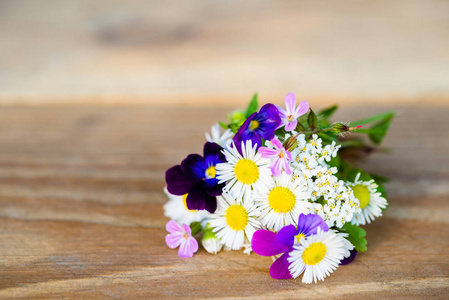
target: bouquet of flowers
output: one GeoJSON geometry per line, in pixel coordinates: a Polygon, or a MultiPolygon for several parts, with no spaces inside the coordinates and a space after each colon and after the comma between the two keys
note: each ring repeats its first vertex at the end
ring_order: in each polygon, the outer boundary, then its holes
{"type": "Polygon", "coordinates": [[[388,179],[365,172],[351,164],[347,156],[348,150],[370,150],[381,142],[387,131],[394,114],[390,112],[354,122],[346,123],[341,122],[331,123],[328,118],[336,111],[337,105],[315,113],[306,101],[297,104],[295,95],[291,93],[285,96],[285,108],[268,103],[258,109],[257,93],[252,99],[246,110],[237,111],[228,116],[228,123],[219,122],[213,126],[211,134],[206,133],[203,155],[190,154],[181,163],[167,170],[165,178],[167,186],[164,190],[170,200],[164,206],[164,214],[171,219],[167,224],[166,245],[171,248],[178,248],[179,257],[191,257],[198,249],[197,237],[207,252],[216,254],[222,250],[243,250],[248,254],[254,252],[263,256],[272,256],[274,261],[269,270],[271,277],[278,279],[296,278],[303,273],[302,282],[307,283],[323,280],[339,266],[353,261],[357,253],[367,251],[366,232],[360,227],[381,216],[388,203],[382,184],[388,179]],[[361,134],[367,134],[371,143],[362,138],[361,134]],[[347,135],[352,132],[360,133],[356,135],[347,135]]]}

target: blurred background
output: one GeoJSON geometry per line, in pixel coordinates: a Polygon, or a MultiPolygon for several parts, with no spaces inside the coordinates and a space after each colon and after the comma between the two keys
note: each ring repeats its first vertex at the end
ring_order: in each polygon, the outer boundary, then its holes
{"type": "Polygon", "coordinates": [[[205,1],[113,1],[109,0],[83,1],[32,0],[24,1],[1,0],[0,5],[0,105],[82,104],[161,105],[227,105],[246,104],[254,92],[259,92],[261,102],[282,102],[283,96],[289,92],[294,92],[302,99],[313,101],[415,102],[420,104],[422,100],[449,103],[449,0],[314,1],[205,1]]]}

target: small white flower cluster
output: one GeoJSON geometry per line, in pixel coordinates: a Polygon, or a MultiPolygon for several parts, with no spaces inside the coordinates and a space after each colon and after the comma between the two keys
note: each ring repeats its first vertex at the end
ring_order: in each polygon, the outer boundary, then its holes
{"type": "Polygon", "coordinates": [[[317,135],[313,135],[311,140],[306,141],[305,136],[302,134],[297,137],[297,147],[292,152],[292,161],[290,162],[293,174],[293,179],[301,181],[306,185],[310,194],[310,201],[314,202],[311,213],[320,215],[330,228],[334,225],[340,228],[347,222],[351,221],[355,213],[360,213],[360,208],[359,201],[354,196],[352,189],[346,185],[344,181],[338,179],[335,175],[338,171],[336,167],[331,167],[326,163],[336,156],[338,151],[341,146],[334,143],[322,147],[322,141],[317,135]]]}

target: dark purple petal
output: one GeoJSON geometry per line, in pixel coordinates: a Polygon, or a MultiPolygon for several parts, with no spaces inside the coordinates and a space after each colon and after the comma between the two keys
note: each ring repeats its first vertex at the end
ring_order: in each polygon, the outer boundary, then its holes
{"type": "Polygon", "coordinates": [[[270,276],[275,279],[291,279],[292,277],[288,269],[290,264],[287,259],[289,256],[289,254],[292,249],[285,253],[274,262],[273,263],[270,268],[270,276]]]}
{"type": "Polygon", "coordinates": [[[287,247],[292,247],[294,243],[294,239],[297,231],[295,226],[293,225],[287,225],[289,226],[285,226],[277,233],[276,238],[276,240],[287,247]]]}
{"type": "Polygon", "coordinates": [[[263,139],[267,140],[271,140],[274,136],[274,132],[276,128],[280,125],[281,121],[278,110],[275,105],[269,103],[265,105],[261,108],[259,113],[256,118],[258,120],[260,127],[255,130],[263,139]]]}
{"type": "Polygon", "coordinates": [[[215,212],[217,206],[217,202],[216,197],[211,196],[206,192],[203,181],[201,181],[196,183],[190,191],[187,197],[186,202],[188,209],[193,210],[206,210],[211,213],[215,212]]]}
{"type": "Polygon", "coordinates": [[[197,179],[192,178],[188,177],[182,172],[181,167],[178,165],[167,170],[165,177],[168,192],[174,195],[183,195],[189,192],[197,181],[197,179]]]}
{"type": "Polygon", "coordinates": [[[318,233],[317,232],[318,228],[321,228],[322,231],[328,231],[329,229],[328,225],[327,225],[319,215],[311,214],[306,215],[302,214],[299,216],[298,223],[298,229],[297,233],[299,234],[301,233],[307,236],[318,233]]]}
{"type": "Polygon", "coordinates": [[[214,196],[214,197],[218,196],[222,194],[222,190],[226,184],[225,183],[219,184],[218,185],[218,180],[214,178],[215,179],[208,179],[204,181],[204,186],[205,190],[210,196],[214,196]]]}
{"type": "Polygon", "coordinates": [[[343,259],[340,263],[340,265],[346,265],[352,262],[355,258],[357,254],[357,252],[354,248],[353,250],[350,250],[350,256],[346,258],[343,259]]]}
{"type": "Polygon", "coordinates": [[[184,174],[188,177],[200,179],[205,177],[206,166],[205,166],[203,157],[197,154],[191,154],[187,156],[187,158],[183,160],[181,164],[181,168],[184,174]]]}
{"type": "Polygon", "coordinates": [[[207,142],[206,142],[204,146],[203,152],[203,156],[206,157],[210,155],[214,156],[218,154],[222,154],[223,155],[220,151],[224,149],[219,145],[215,143],[207,142]]]}
{"type": "Polygon", "coordinates": [[[256,231],[253,235],[251,242],[251,247],[254,252],[262,256],[271,256],[280,254],[285,252],[291,248],[284,245],[277,241],[276,237],[276,233],[266,230],[261,229],[256,231]]]}

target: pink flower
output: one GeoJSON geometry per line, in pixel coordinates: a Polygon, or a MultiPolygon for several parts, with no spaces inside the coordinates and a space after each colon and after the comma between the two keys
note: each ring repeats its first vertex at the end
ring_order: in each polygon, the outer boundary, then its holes
{"type": "Polygon", "coordinates": [[[286,110],[280,107],[278,107],[280,118],[281,116],[281,123],[279,127],[285,126],[285,129],[287,132],[292,131],[296,128],[297,124],[297,118],[306,113],[309,109],[309,105],[307,101],[302,101],[296,109],[296,96],[292,93],[290,93],[285,96],[285,102],[286,110]]]}
{"type": "Polygon", "coordinates": [[[278,138],[274,137],[271,141],[273,145],[274,149],[266,147],[261,147],[257,150],[262,156],[263,158],[267,158],[272,160],[271,169],[273,176],[276,177],[280,176],[283,170],[285,170],[286,174],[290,175],[291,171],[288,163],[292,158],[291,153],[284,148],[278,138]]]}
{"type": "Polygon", "coordinates": [[[170,220],[166,225],[166,230],[170,233],[166,236],[165,240],[168,247],[173,249],[180,246],[178,253],[180,257],[187,258],[192,257],[194,252],[198,251],[198,244],[195,238],[191,234],[191,230],[189,226],[185,224],[179,225],[176,221],[170,220]]]}

